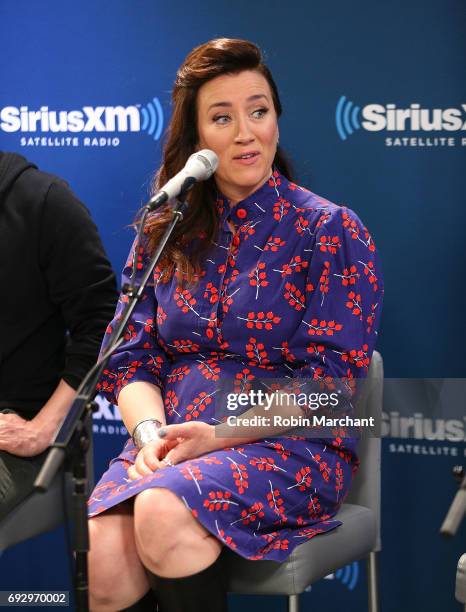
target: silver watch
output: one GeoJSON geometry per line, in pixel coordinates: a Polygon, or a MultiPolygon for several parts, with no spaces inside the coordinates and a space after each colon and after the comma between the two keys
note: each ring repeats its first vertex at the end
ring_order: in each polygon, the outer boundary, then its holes
{"type": "Polygon", "coordinates": [[[150,418],[139,421],[136,425],[133,431],[132,438],[135,445],[139,450],[148,443],[159,439],[158,431],[163,425],[158,419],[150,418]]]}

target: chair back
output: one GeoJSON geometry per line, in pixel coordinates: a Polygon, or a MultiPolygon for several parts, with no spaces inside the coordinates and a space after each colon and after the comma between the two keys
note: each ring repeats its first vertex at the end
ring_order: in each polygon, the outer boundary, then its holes
{"type": "MultiPolygon", "coordinates": [[[[376,518],[377,530],[377,538],[376,551],[381,549],[380,525],[381,505],[381,437],[369,437],[362,428],[361,437],[358,447],[358,454],[361,464],[345,502],[368,507],[373,511],[376,518]]],[[[382,412],[383,388],[383,361],[380,353],[374,351],[372,357],[367,378],[358,401],[357,415],[372,416],[377,424],[381,424],[382,412]]]]}

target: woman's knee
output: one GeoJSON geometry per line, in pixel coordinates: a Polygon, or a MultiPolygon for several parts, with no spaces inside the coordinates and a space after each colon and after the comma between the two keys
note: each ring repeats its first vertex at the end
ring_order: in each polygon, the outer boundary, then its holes
{"type": "Polygon", "coordinates": [[[89,529],[90,549],[91,555],[100,556],[107,556],[111,557],[122,552],[129,547],[134,546],[134,521],[131,511],[126,507],[122,505],[108,511],[88,520],[89,529]]]}
{"type": "Polygon", "coordinates": [[[99,607],[105,608],[116,596],[117,600],[121,596],[119,592],[118,585],[125,591],[126,587],[120,579],[137,558],[136,548],[134,538],[133,518],[128,511],[120,509],[100,515],[89,520],[89,533],[90,547],[88,559],[89,567],[89,585],[91,600],[99,607]]]}
{"type": "Polygon", "coordinates": [[[158,488],[144,490],[136,498],[134,508],[134,528],[137,550],[143,564],[147,567],[152,567],[161,563],[166,555],[180,544],[186,529],[194,519],[189,511],[177,495],[167,489],[158,488]]]}

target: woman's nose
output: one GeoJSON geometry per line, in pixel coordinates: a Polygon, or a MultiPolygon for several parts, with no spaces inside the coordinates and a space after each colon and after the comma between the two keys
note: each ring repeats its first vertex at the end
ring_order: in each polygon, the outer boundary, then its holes
{"type": "Polygon", "coordinates": [[[255,138],[248,121],[247,118],[240,118],[237,123],[237,129],[235,137],[235,142],[240,143],[248,143],[254,140],[255,138]]]}

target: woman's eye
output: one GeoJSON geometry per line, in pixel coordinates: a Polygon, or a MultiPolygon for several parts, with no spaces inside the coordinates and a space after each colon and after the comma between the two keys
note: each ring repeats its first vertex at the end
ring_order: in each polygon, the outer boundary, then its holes
{"type": "Polygon", "coordinates": [[[218,124],[225,124],[229,120],[229,116],[227,115],[218,115],[213,118],[213,121],[218,124]]]}
{"type": "Polygon", "coordinates": [[[257,109],[251,114],[256,118],[260,118],[264,116],[268,111],[268,109],[266,108],[259,108],[261,109],[257,109]]]}

